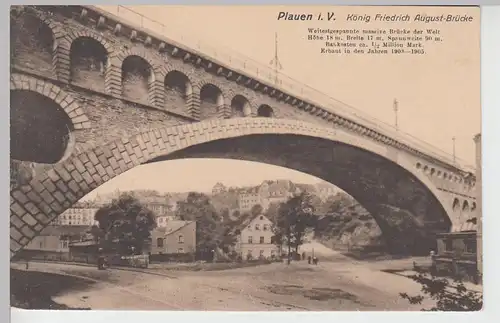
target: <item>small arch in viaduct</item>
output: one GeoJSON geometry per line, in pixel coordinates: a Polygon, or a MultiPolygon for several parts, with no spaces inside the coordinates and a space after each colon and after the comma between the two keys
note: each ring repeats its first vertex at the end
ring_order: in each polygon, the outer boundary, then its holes
{"type": "Polygon", "coordinates": [[[462,208],[462,210],[464,213],[469,212],[470,208],[469,209],[469,204],[467,200],[464,200],[462,208]]]}
{"type": "Polygon", "coordinates": [[[192,99],[193,90],[192,83],[188,76],[182,72],[177,70],[172,70],[167,72],[164,80],[165,97],[164,102],[165,108],[166,108],[183,113],[189,113],[188,105],[190,100],[192,99]]]}
{"type": "Polygon", "coordinates": [[[122,94],[124,98],[145,104],[151,104],[151,88],[155,80],[155,76],[152,65],[143,57],[136,55],[129,55],[122,62],[121,68],[122,76],[121,80],[122,82],[122,94]]]}
{"type": "Polygon", "coordinates": [[[109,54],[104,45],[94,38],[86,36],[81,36],[74,39],[71,44],[70,51],[70,80],[77,84],[93,90],[104,92],[105,90],[105,75],[108,62],[108,58],[109,54]]]}
{"type": "Polygon", "coordinates": [[[259,106],[257,110],[257,116],[260,117],[265,117],[269,118],[274,117],[274,111],[270,106],[266,104],[263,104],[259,106]]]}
{"type": "Polygon", "coordinates": [[[199,93],[200,101],[200,118],[201,120],[222,118],[225,112],[224,105],[224,97],[221,89],[215,85],[211,83],[205,83],[200,89],[200,95],[199,93]]]}
{"type": "Polygon", "coordinates": [[[26,161],[44,164],[54,164],[60,161],[68,155],[74,141],[72,135],[73,126],[71,120],[65,111],[58,104],[48,97],[36,92],[27,90],[11,90],[10,105],[10,134],[11,158],[15,160],[26,161]]]}
{"type": "Polygon", "coordinates": [[[38,17],[30,13],[22,13],[22,14],[10,16],[10,32],[11,62],[18,66],[34,70],[46,75],[55,76],[53,60],[55,53],[56,46],[54,34],[50,27],[38,17]]]}
{"type": "Polygon", "coordinates": [[[251,107],[250,103],[247,98],[242,95],[238,94],[234,95],[231,101],[231,117],[247,117],[251,116],[252,110],[251,112],[251,107]]]}
{"type": "Polygon", "coordinates": [[[11,159],[44,164],[53,164],[65,160],[72,153],[74,146],[74,131],[91,128],[90,121],[77,101],[70,95],[56,85],[20,74],[12,74],[10,86],[11,92],[10,112],[11,152],[11,159]]]}
{"type": "Polygon", "coordinates": [[[10,81],[10,91],[19,90],[23,90],[35,92],[52,100],[63,109],[71,120],[72,125],[72,129],[78,130],[81,129],[87,129],[91,127],[90,121],[80,104],[73,96],[54,84],[29,76],[20,74],[12,73],[10,81]]]}
{"type": "Polygon", "coordinates": [[[460,202],[458,198],[454,198],[452,208],[454,212],[458,211],[460,207],[460,202]]]}

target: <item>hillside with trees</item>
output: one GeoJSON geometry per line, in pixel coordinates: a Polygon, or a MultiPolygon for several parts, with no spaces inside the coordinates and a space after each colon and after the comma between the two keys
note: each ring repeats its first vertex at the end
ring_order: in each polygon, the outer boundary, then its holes
{"type": "Polygon", "coordinates": [[[380,229],[375,221],[368,211],[362,207],[359,203],[350,196],[344,193],[339,193],[329,197],[321,206],[317,213],[318,219],[314,232],[315,238],[327,246],[337,250],[350,251],[356,249],[374,249],[383,252],[386,250],[385,245],[380,229]]]}
{"type": "Polygon", "coordinates": [[[211,202],[212,204],[218,212],[220,212],[224,209],[233,210],[238,208],[238,192],[233,190],[231,191],[224,192],[214,195],[211,196],[211,202]]]}
{"type": "Polygon", "coordinates": [[[228,234],[230,227],[228,224],[229,219],[227,211],[223,214],[217,211],[211,202],[210,198],[206,194],[195,192],[190,192],[185,200],[177,202],[176,214],[179,219],[186,221],[197,221],[196,232],[196,241],[198,258],[210,258],[212,250],[218,251],[221,250],[227,250],[229,246],[234,245],[234,237],[228,234]]]}

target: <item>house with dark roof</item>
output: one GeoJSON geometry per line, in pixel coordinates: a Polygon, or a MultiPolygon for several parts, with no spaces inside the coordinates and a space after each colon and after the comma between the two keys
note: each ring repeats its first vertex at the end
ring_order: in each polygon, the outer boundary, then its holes
{"type": "Polygon", "coordinates": [[[87,232],[89,228],[88,226],[72,226],[47,226],[39,235],[35,236],[25,248],[27,250],[50,251],[61,252],[65,252],[69,251],[69,243],[74,242],[81,241],[88,238],[89,234],[87,232]]]}
{"type": "Polygon", "coordinates": [[[172,220],[166,222],[164,226],[153,229],[151,233],[151,237],[152,241],[149,252],[153,255],[157,254],[188,253],[196,253],[196,221],[188,221],[172,220]]]}

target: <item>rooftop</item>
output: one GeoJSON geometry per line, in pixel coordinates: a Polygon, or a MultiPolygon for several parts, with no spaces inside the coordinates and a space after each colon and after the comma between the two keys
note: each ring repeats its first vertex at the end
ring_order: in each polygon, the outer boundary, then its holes
{"type": "Polygon", "coordinates": [[[40,235],[43,236],[53,236],[72,235],[76,235],[83,234],[88,230],[91,228],[88,226],[73,226],[75,225],[69,226],[70,225],[64,226],[55,226],[49,225],[41,231],[40,235]]]}
{"type": "Polygon", "coordinates": [[[179,230],[180,229],[194,222],[195,221],[187,221],[175,220],[171,220],[166,222],[166,226],[165,227],[161,227],[155,228],[156,231],[163,232],[166,234],[169,234],[179,230]]]}

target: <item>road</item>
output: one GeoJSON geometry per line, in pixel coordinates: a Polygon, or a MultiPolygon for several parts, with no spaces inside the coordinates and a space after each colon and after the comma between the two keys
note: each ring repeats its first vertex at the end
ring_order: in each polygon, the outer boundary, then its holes
{"type": "MultiPolygon", "coordinates": [[[[63,292],[52,298],[58,303],[73,307],[85,307],[93,309],[162,310],[229,310],[236,311],[301,310],[305,311],[360,310],[420,310],[422,305],[412,306],[399,297],[399,293],[419,294],[420,286],[408,278],[380,271],[384,264],[379,262],[371,264],[358,261],[339,255],[314,266],[301,261],[289,265],[282,263],[219,271],[190,272],[184,271],[173,271],[159,268],[149,269],[144,272],[113,269],[100,271],[93,267],[47,263],[31,263],[28,270],[67,275],[85,279],[92,283],[88,288],[63,292]]],[[[24,264],[12,264],[11,268],[24,270],[24,264]]],[[[402,264],[386,262],[386,266],[401,266],[402,264]]],[[[424,306],[431,304],[429,300],[424,306]]]]}

